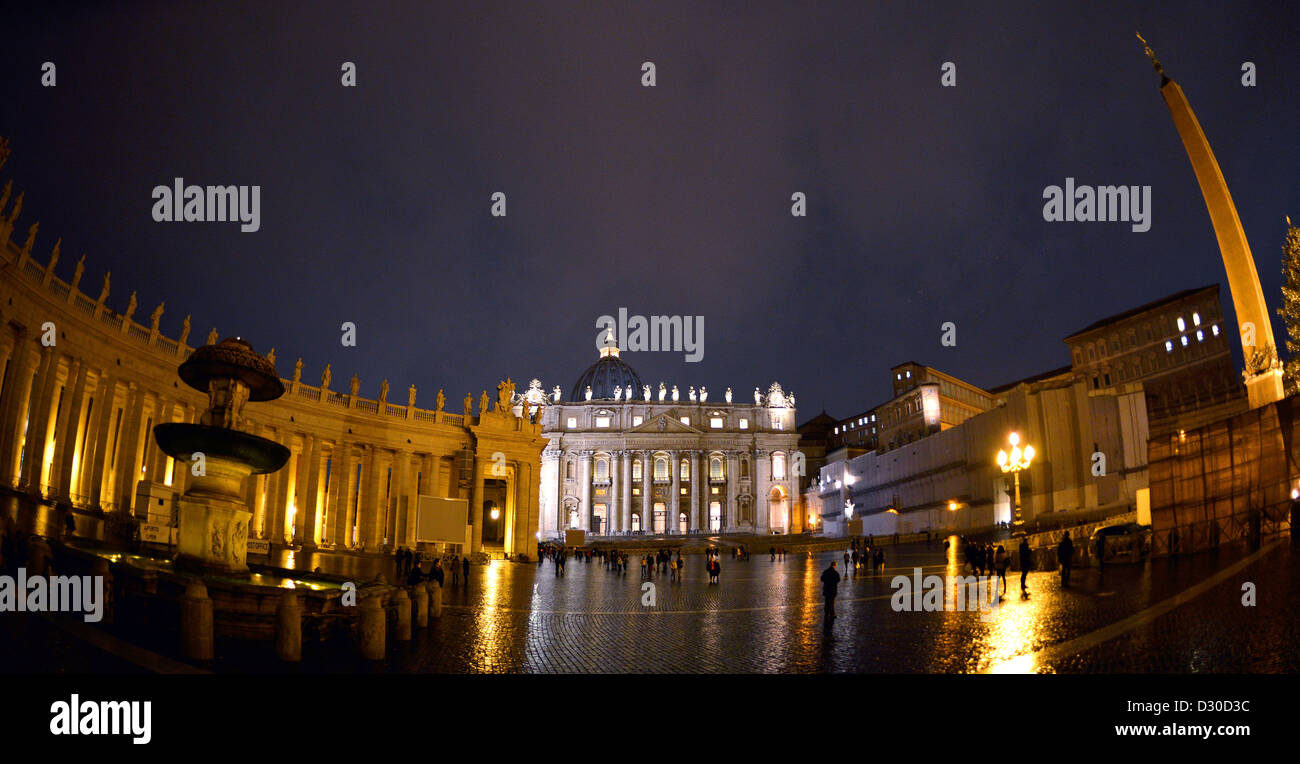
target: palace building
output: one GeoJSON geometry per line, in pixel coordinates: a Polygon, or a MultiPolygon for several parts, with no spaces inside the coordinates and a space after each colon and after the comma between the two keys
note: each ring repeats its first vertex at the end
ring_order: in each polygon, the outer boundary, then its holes
{"type": "Polygon", "coordinates": [[[622,357],[612,335],[608,334],[598,360],[579,376],[566,399],[557,385],[548,397],[536,380],[519,401],[520,415],[540,416],[544,436],[551,442],[542,455],[540,538],[560,538],[565,529],[583,529],[595,535],[714,533],[786,533],[804,530],[802,514],[795,511],[803,462],[795,420],[795,399],[774,382],[765,393],[755,387],[751,403],[735,401],[731,389],[713,398],[705,387],[682,389],[661,382],[653,390],[622,357]]]}

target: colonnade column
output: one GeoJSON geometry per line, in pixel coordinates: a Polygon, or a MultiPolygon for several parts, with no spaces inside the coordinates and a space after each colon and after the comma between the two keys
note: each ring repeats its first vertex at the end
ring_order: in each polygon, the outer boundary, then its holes
{"type": "Polygon", "coordinates": [[[24,433],[34,378],[35,367],[41,359],[40,353],[25,340],[25,331],[17,339],[13,358],[10,362],[11,372],[5,384],[5,392],[3,429],[0,435],[0,480],[9,485],[16,485],[18,481],[17,468],[21,453],[20,442],[24,433]]]}
{"type": "Polygon", "coordinates": [[[68,374],[72,385],[71,394],[65,394],[57,419],[62,431],[55,434],[56,446],[50,480],[52,487],[51,493],[60,501],[71,503],[70,488],[72,477],[72,465],[77,458],[80,441],[81,421],[88,374],[87,364],[75,360],[68,374]]]}
{"type": "Polygon", "coordinates": [[[472,487],[470,496],[469,509],[471,533],[470,553],[476,553],[481,550],[482,542],[482,517],[484,489],[483,461],[476,453],[474,461],[474,466],[472,474],[472,487]]]}
{"type": "Polygon", "coordinates": [[[642,459],[642,499],[641,528],[642,532],[653,532],[652,471],[652,452],[648,450],[639,452],[642,459]]]}
{"type": "Polygon", "coordinates": [[[127,408],[124,414],[123,424],[118,437],[118,448],[115,465],[115,492],[114,499],[120,512],[131,513],[134,497],[134,488],[140,476],[139,470],[143,447],[139,432],[144,425],[143,415],[147,392],[134,383],[130,383],[127,408]]]}
{"type": "Polygon", "coordinates": [[[86,476],[86,487],[84,492],[88,495],[92,506],[100,507],[106,470],[111,461],[109,452],[112,448],[112,437],[113,422],[117,409],[117,381],[105,373],[96,389],[97,397],[102,397],[93,440],[94,448],[94,456],[90,472],[86,476]]]}
{"type": "Polygon", "coordinates": [[[321,509],[320,502],[321,488],[320,483],[323,458],[323,446],[321,438],[312,436],[311,445],[303,500],[299,502],[298,511],[302,518],[303,537],[302,544],[304,549],[313,549],[317,546],[320,532],[319,527],[321,509]]]}
{"type": "Polygon", "coordinates": [[[380,486],[378,478],[378,470],[380,462],[377,447],[367,444],[363,458],[360,499],[358,510],[359,544],[364,551],[373,551],[378,544],[383,518],[379,508],[379,496],[380,486]]]}
{"type": "Polygon", "coordinates": [[[32,391],[36,395],[26,431],[25,458],[22,478],[27,487],[27,491],[35,495],[42,495],[42,478],[47,465],[45,454],[51,433],[52,423],[51,410],[55,405],[61,359],[52,346],[44,349],[47,359],[43,364],[38,380],[38,387],[32,391]]]}

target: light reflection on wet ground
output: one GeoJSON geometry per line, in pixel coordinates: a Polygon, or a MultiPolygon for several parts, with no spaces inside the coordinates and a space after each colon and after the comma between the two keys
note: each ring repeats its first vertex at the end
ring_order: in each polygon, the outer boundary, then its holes
{"type": "MultiPolygon", "coordinates": [[[[1300,591],[1295,551],[1285,542],[1192,602],[1070,656],[1039,652],[1119,621],[1194,585],[1248,554],[1239,548],[1177,560],[1159,559],[1147,565],[1112,565],[1104,572],[1077,569],[1072,587],[1062,590],[1057,573],[1038,571],[1029,574],[1030,597],[1020,597],[1018,573],[1008,572],[1009,595],[991,612],[895,612],[890,580],[922,566],[923,574],[960,575],[953,549],[946,556],[940,543],[889,548],[885,573],[847,575],[840,585],[836,619],[826,629],[819,576],[833,558],[845,573],[841,553],[793,554],[775,563],[763,555],[741,563],[724,558],[720,585],[707,585],[703,556],[690,556],[684,582],[671,582],[667,573],[654,576],[656,606],[642,606],[642,577],[636,569],[617,575],[598,563],[569,562],[565,576],[556,577],[552,566],[501,562],[472,567],[468,583],[446,587],[444,615],[409,643],[390,643],[390,657],[381,665],[365,665],[348,646],[309,652],[302,671],[702,673],[879,672],[893,673],[1014,672],[1300,672],[1300,591]],[[1242,581],[1257,583],[1259,604],[1247,609],[1240,602],[1242,581]]],[[[328,553],[279,552],[273,562],[307,571],[316,567],[368,581],[380,572],[393,581],[391,559],[328,553]]],[[[284,670],[241,649],[225,668],[240,671],[284,670]]]]}

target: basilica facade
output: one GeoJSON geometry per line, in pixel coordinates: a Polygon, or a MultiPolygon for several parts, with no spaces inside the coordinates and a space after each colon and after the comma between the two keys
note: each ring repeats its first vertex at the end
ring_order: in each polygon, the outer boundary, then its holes
{"type": "Polygon", "coordinates": [[[541,419],[544,438],[550,440],[542,458],[539,539],[560,538],[566,529],[582,529],[593,535],[716,533],[782,533],[802,531],[804,524],[794,511],[803,459],[797,448],[795,399],[774,382],[764,394],[758,387],[744,400],[734,400],[730,387],[720,397],[703,387],[684,390],[661,382],[652,389],[621,357],[612,337],[607,337],[598,360],[579,377],[566,399],[558,386],[548,395],[536,379],[518,401],[521,412],[541,419]]]}

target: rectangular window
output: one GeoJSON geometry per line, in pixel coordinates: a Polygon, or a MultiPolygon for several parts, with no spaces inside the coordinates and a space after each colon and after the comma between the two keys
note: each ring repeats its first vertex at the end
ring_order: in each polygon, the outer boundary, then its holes
{"type": "MultiPolygon", "coordinates": [[[[739,429],[744,430],[748,429],[748,418],[739,418],[739,429]]],[[[838,428],[836,428],[836,432],[838,435],[838,428]]]]}
{"type": "Polygon", "coordinates": [[[711,494],[714,495],[719,495],[720,493],[720,487],[716,486],[712,486],[711,489],[711,494]]]}
{"type": "Polygon", "coordinates": [[[577,422],[576,417],[567,417],[567,429],[577,429],[577,422]]]}
{"type": "Polygon", "coordinates": [[[720,417],[712,417],[710,420],[710,424],[711,428],[716,429],[721,429],[723,426],[723,419],[720,417]]]}
{"type": "Polygon", "coordinates": [[[686,416],[682,416],[680,418],[681,424],[689,426],[690,424],[690,417],[686,416]]]}
{"type": "Polygon", "coordinates": [[[597,428],[609,428],[610,426],[611,418],[608,416],[597,416],[595,419],[595,424],[597,428]]]}
{"type": "Polygon", "coordinates": [[[643,422],[643,417],[638,415],[633,417],[632,422],[633,427],[640,426],[643,422]]]}

